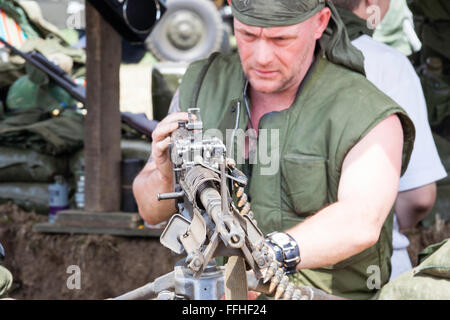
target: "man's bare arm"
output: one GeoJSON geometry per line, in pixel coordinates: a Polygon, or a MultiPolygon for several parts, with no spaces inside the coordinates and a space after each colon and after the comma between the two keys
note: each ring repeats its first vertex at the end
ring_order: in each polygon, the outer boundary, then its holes
{"type": "Polygon", "coordinates": [[[133,192],[138,205],[140,215],[147,222],[151,224],[156,224],[160,222],[165,221],[176,211],[174,200],[157,201],[157,197],[158,193],[165,193],[173,191],[172,171],[172,167],[168,153],[168,146],[170,139],[170,134],[177,129],[179,120],[188,120],[187,113],[177,112],[180,110],[179,106],[178,89],[172,100],[169,110],[169,115],[159,123],[152,135],[152,151],[149,161],[133,182],[133,192]]]}
{"type": "Polygon", "coordinates": [[[333,265],[354,255],[372,246],[378,241],[381,229],[396,199],[400,175],[403,144],[403,133],[400,121],[397,116],[393,115],[384,120],[366,135],[348,154],[344,160],[338,194],[338,201],[322,210],[302,223],[287,231],[298,242],[302,260],[297,269],[315,268],[333,265]]]}
{"type": "Polygon", "coordinates": [[[405,230],[413,228],[430,213],[435,203],[437,190],[436,183],[432,183],[421,187],[410,190],[399,192],[395,205],[395,210],[399,225],[400,230],[405,230]]]}

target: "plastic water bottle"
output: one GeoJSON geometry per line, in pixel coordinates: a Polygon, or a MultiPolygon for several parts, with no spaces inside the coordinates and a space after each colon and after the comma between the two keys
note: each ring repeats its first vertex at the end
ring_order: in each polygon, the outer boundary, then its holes
{"type": "Polygon", "coordinates": [[[63,176],[55,176],[55,183],[48,186],[49,194],[49,222],[54,224],[56,217],[57,213],[62,210],[68,209],[68,186],[65,182],[63,176]]]}
{"type": "Polygon", "coordinates": [[[82,171],[77,172],[76,192],[75,193],[75,204],[77,209],[84,209],[85,201],[85,180],[84,171],[80,170],[82,171]]]}

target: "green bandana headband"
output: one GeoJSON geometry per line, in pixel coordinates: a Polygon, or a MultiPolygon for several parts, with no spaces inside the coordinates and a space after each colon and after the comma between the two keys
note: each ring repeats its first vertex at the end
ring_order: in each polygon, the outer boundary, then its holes
{"type": "Polygon", "coordinates": [[[330,61],[365,75],[364,66],[364,57],[360,51],[352,45],[349,38],[344,24],[332,2],[328,0],[232,0],[231,5],[233,16],[242,23],[248,25],[268,28],[272,27],[287,26],[297,24],[305,21],[313,16],[327,6],[331,11],[331,19],[324,33],[319,41],[320,46],[326,56],[330,61]]]}

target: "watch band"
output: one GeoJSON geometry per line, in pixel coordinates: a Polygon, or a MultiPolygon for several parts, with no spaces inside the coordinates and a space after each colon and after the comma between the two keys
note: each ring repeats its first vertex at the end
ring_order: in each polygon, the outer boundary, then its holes
{"type": "Polygon", "coordinates": [[[273,248],[276,260],[280,262],[284,270],[288,273],[295,273],[297,264],[301,262],[299,246],[298,245],[294,238],[292,238],[289,234],[282,232],[274,232],[266,236],[266,242],[273,248]]]}

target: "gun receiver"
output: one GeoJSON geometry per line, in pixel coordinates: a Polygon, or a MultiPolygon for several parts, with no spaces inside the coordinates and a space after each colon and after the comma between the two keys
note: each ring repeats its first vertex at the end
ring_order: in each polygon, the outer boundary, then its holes
{"type": "Polygon", "coordinates": [[[179,213],[173,216],[161,237],[161,243],[176,253],[186,252],[188,267],[198,278],[212,258],[219,256],[243,256],[258,276],[262,277],[261,269],[267,267],[271,261],[269,256],[257,251],[257,247],[264,243],[263,233],[256,227],[256,222],[250,214],[240,214],[234,205],[232,195],[236,188],[243,188],[247,183],[247,179],[244,174],[237,169],[233,160],[226,157],[226,148],[222,141],[216,137],[202,137],[203,126],[198,108],[188,109],[189,121],[179,121],[179,127],[172,135],[172,141],[169,145],[169,150],[173,167],[175,192],[167,194],[159,194],[157,199],[177,199],[179,213]]]}

